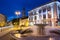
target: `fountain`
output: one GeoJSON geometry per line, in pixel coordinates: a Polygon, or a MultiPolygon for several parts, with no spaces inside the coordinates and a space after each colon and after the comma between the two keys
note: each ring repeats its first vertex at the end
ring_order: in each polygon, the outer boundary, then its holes
{"type": "Polygon", "coordinates": [[[45,26],[48,24],[33,24],[39,27],[38,28],[37,31],[38,29],[38,35],[41,36],[45,35],[45,26]]]}

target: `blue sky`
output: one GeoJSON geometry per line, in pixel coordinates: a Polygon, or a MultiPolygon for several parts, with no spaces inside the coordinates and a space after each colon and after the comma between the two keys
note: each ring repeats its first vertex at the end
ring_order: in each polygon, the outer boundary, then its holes
{"type": "MultiPolygon", "coordinates": [[[[47,3],[52,1],[50,0],[0,0],[0,13],[1,13],[7,16],[8,20],[15,18],[16,18],[15,11],[20,10],[18,11],[22,12],[22,9],[25,8],[26,10],[26,15],[28,15],[28,11],[33,9],[37,7],[47,3]]],[[[22,15],[18,16],[21,17],[21,16],[22,15]]]]}

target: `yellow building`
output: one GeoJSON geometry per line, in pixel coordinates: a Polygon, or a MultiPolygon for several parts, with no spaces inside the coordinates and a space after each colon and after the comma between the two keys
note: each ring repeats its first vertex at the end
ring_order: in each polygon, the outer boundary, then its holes
{"type": "Polygon", "coordinates": [[[13,20],[12,21],[13,25],[16,25],[21,27],[25,27],[29,26],[29,22],[28,17],[23,17],[25,18],[17,18],[13,20]]]}
{"type": "Polygon", "coordinates": [[[0,27],[2,27],[6,25],[6,16],[2,14],[0,14],[0,27]]]}
{"type": "Polygon", "coordinates": [[[25,18],[21,18],[19,21],[19,26],[24,27],[28,27],[29,26],[29,22],[28,17],[23,17],[25,18]]]}
{"type": "Polygon", "coordinates": [[[12,20],[12,24],[14,25],[14,30],[17,30],[24,29],[24,28],[29,26],[29,24],[28,17],[23,17],[25,18],[17,18],[12,20]]]}

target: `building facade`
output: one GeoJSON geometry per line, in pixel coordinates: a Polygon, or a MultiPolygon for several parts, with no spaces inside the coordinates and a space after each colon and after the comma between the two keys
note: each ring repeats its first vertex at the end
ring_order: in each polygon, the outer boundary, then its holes
{"type": "Polygon", "coordinates": [[[24,27],[28,27],[29,25],[28,17],[23,17],[25,18],[21,18],[19,21],[19,26],[24,27]]]}
{"type": "Polygon", "coordinates": [[[29,17],[28,17],[30,25],[35,24],[47,24],[52,27],[56,26],[60,26],[60,2],[56,1],[52,2],[47,4],[34,9],[28,12],[29,17]]]}
{"type": "Polygon", "coordinates": [[[24,7],[22,10],[22,17],[19,22],[19,25],[23,27],[28,27],[29,25],[29,21],[27,16],[26,15],[26,9],[24,7]]]}
{"type": "Polygon", "coordinates": [[[0,27],[6,26],[7,20],[6,21],[6,16],[2,14],[0,14],[0,27]]]}

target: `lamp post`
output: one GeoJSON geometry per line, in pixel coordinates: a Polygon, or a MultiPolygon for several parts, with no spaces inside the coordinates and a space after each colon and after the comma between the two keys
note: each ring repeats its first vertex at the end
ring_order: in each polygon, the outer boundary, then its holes
{"type": "Polygon", "coordinates": [[[20,11],[16,11],[15,13],[17,16],[17,17],[21,14],[20,11]]]}
{"type": "Polygon", "coordinates": [[[19,22],[18,21],[19,21],[18,16],[21,14],[20,11],[16,11],[15,13],[17,17],[17,20],[19,26],[19,22]]]}

